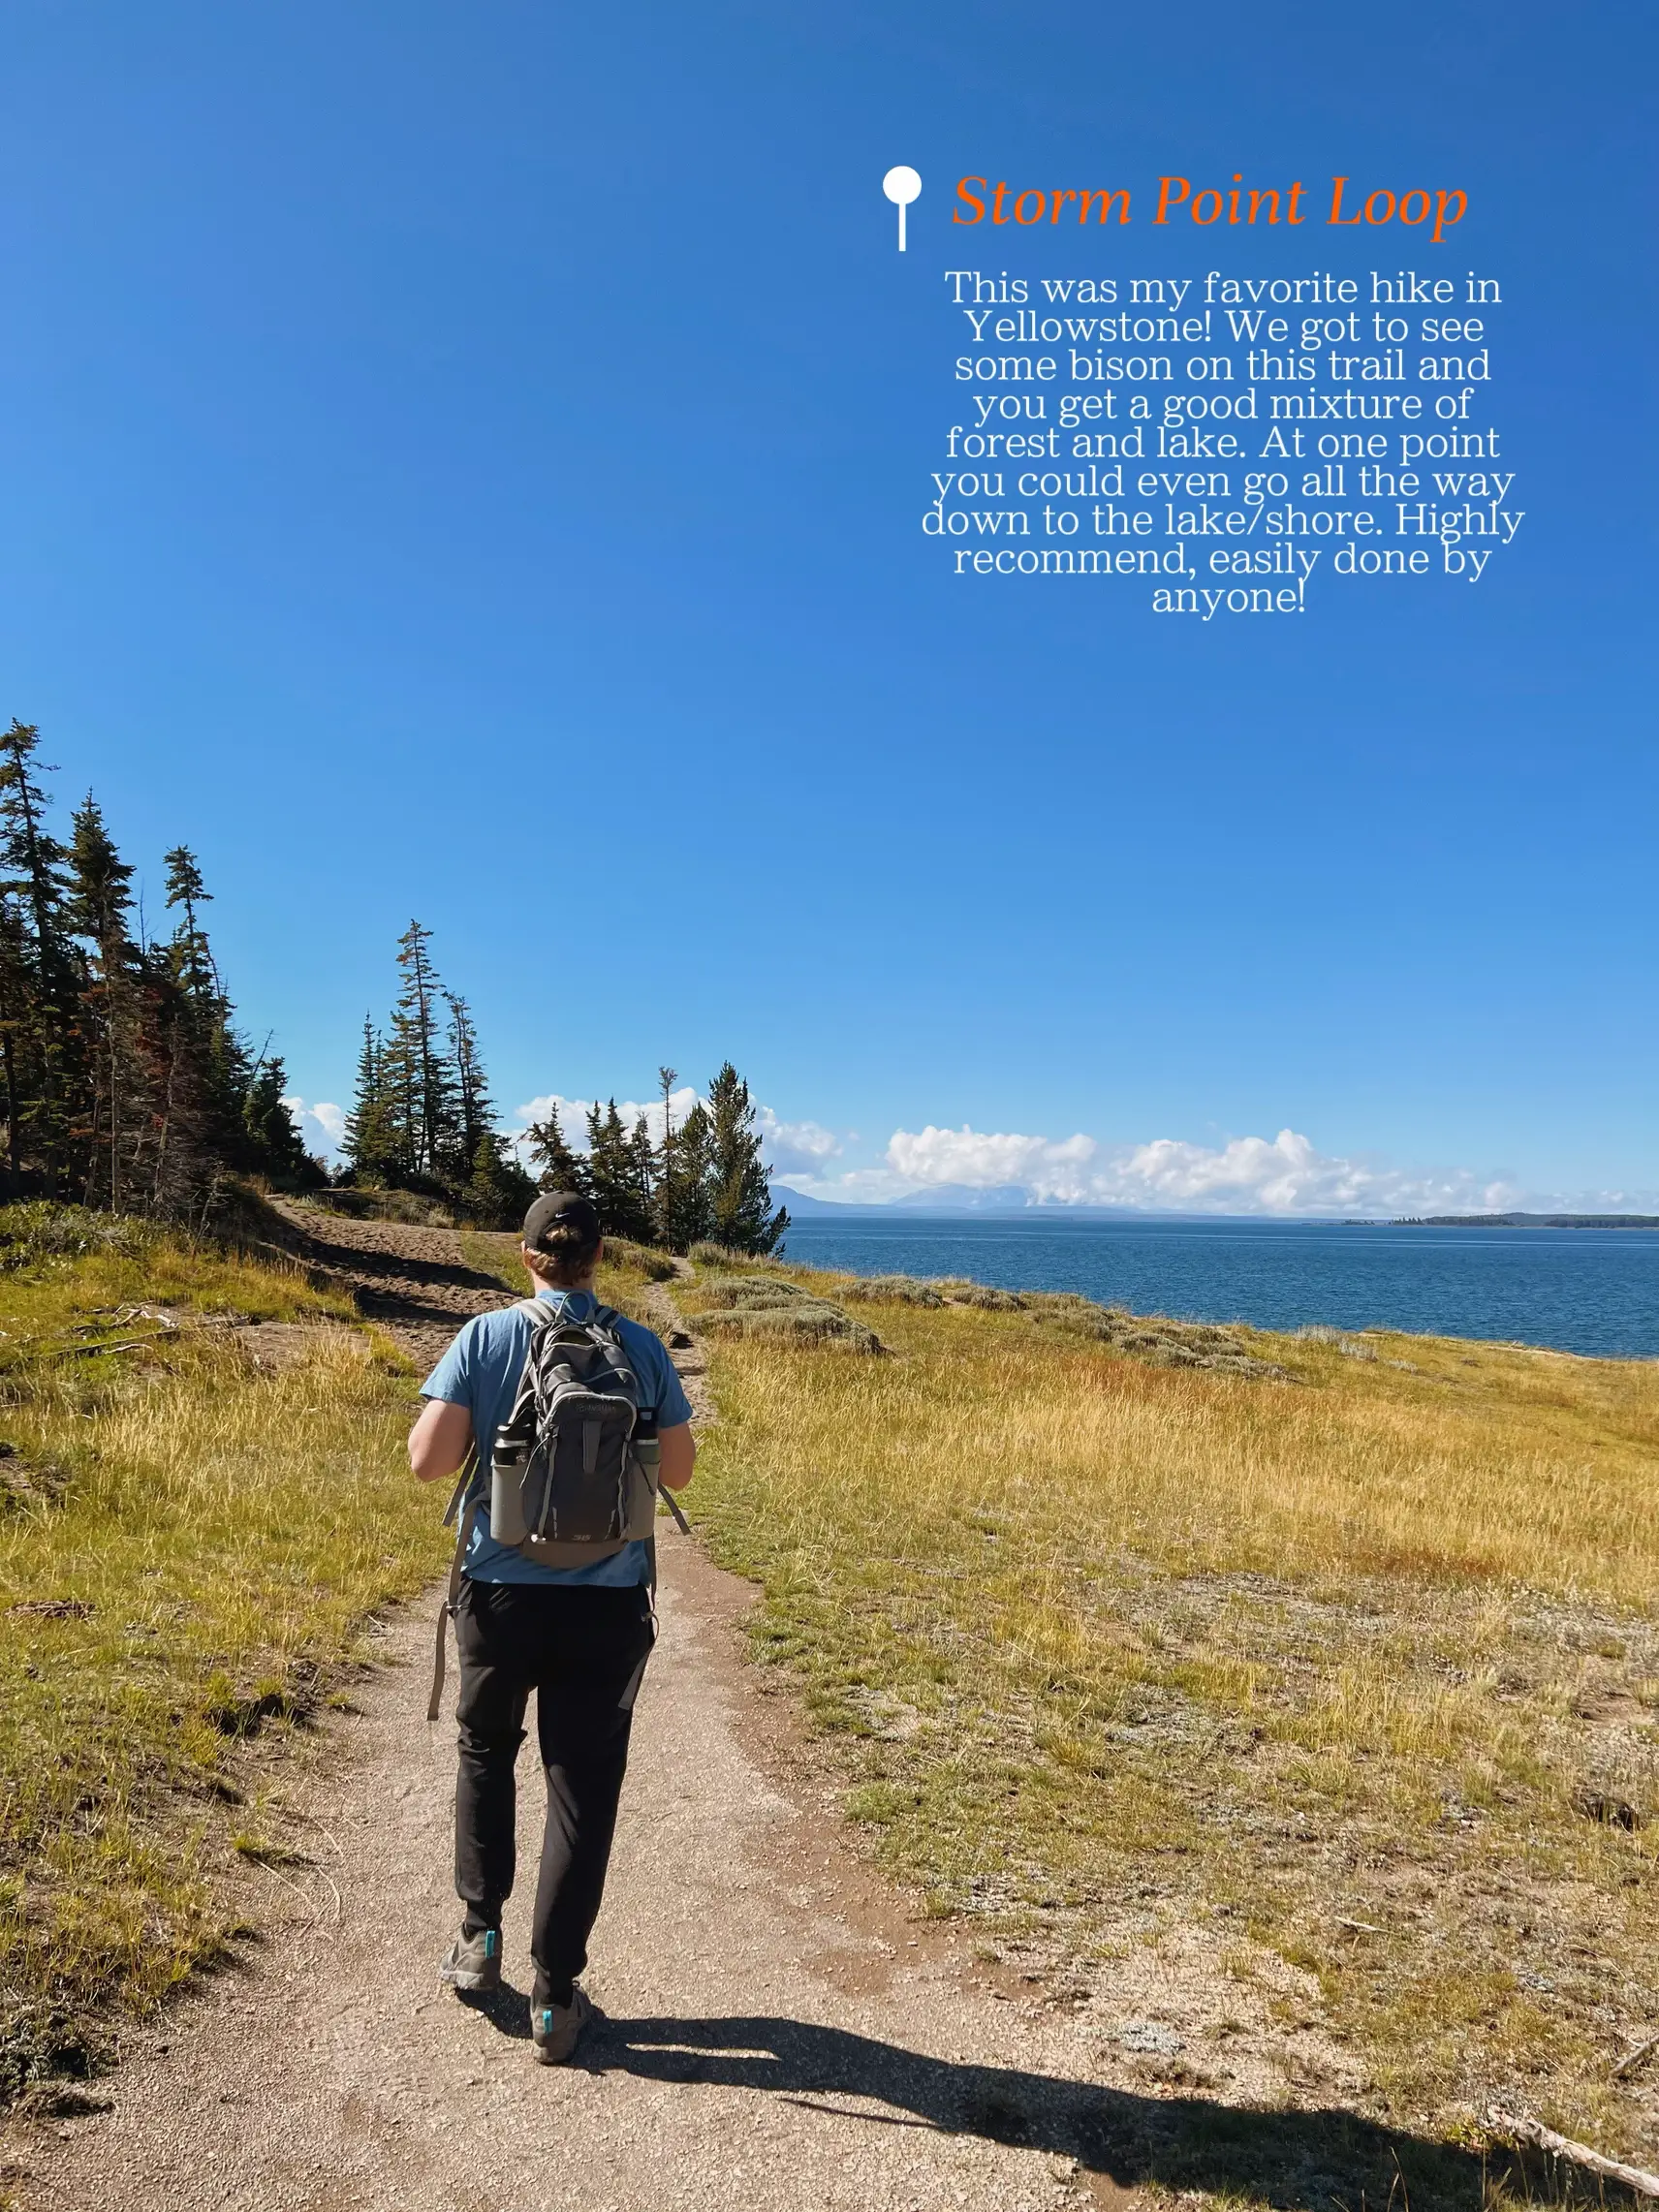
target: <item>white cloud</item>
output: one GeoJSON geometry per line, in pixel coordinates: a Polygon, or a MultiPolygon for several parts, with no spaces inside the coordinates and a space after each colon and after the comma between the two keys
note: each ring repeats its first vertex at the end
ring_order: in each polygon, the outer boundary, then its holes
{"type": "Polygon", "coordinates": [[[1502,1210],[1516,1206],[1522,1195],[1514,1183],[1464,1169],[1426,1172],[1387,1168],[1345,1157],[1320,1154],[1306,1137],[1286,1128],[1274,1138],[1239,1137],[1214,1149],[1173,1138],[1153,1139],[1114,1158],[1098,1181],[1116,1202],[1195,1210],[1274,1214],[1360,1214],[1502,1210]]]}
{"type": "Polygon", "coordinates": [[[346,1114],[342,1107],[332,1102],[319,1102],[310,1106],[298,1095],[287,1095],[282,1102],[294,1116],[308,1149],[329,1160],[337,1156],[345,1132],[346,1114]]]}
{"type": "Polygon", "coordinates": [[[1525,1202],[1525,1194],[1510,1179],[1460,1169],[1438,1171],[1406,1170],[1349,1157],[1321,1154],[1306,1137],[1287,1128],[1271,1138],[1245,1136],[1212,1147],[1170,1137],[1111,1149],[1081,1132],[1066,1137],[928,1126],[918,1132],[894,1131],[881,1168],[851,1170],[834,1177],[797,1175],[790,1178],[812,1196],[848,1202],[878,1203],[942,1187],[1017,1190],[1031,1203],[1111,1205],[1151,1210],[1291,1217],[1301,1215],[1387,1215],[1450,1211],[1504,1210],[1525,1202]]]}
{"type": "Polygon", "coordinates": [[[764,1154],[767,1167],[777,1175],[815,1176],[826,1162],[840,1155],[843,1145],[831,1131],[812,1120],[781,1121],[770,1107],[761,1107],[757,1117],[764,1143],[764,1154]]]}
{"type": "Polygon", "coordinates": [[[1080,1133],[1062,1140],[1009,1133],[975,1133],[966,1123],[959,1131],[928,1126],[919,1133],[895,1131],[888,1145],[887,1162],[894,1176],[916,1189],[955,1183],[980,1188],[1020,1183],[1039,1198],[1071,1202],[1090,1199],[1094,1178],[1089,1168],[1098,1149],[1095,1140],[1080,1133]]]}

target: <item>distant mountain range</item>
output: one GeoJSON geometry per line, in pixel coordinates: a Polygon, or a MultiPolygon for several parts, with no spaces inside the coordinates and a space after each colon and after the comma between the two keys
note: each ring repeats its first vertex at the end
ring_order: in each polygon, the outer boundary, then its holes
{"type": "Polygon", "coordinates": [[[1098,1212],[1104,1210],[1055,1206],[1039,1207],[1023,1186],[1008,1185],[985,1189],[954,1184],[936,1186],[889,1201],[861,1204],[819,1199],[775,1180],[772,1185],[774,1199],[798,1219],[823,1215],[840,1217],[876,1214],[888,1217],[895,1212],[922,1212],[944,1215],[993,1214],[1027,1214],[1035,1210],[1057,1213],[1098,1212]]]}
{"type": "Polygon", "coordinates": [[[1025,1186],[1012,1184],[985,1188],[955,1184],[935,1185],[889,1201],[861,1204],[819,1199],[775,1179],[771,1185],[774,1200],[783,1203],[797,1220],[823,1217],[847,1218],[918,1214],[954,1218],[976,1216],[1134,1221],[1205,1218],[1164,1209],[1094,1205],[1038,1200],[1025,1186]]]}

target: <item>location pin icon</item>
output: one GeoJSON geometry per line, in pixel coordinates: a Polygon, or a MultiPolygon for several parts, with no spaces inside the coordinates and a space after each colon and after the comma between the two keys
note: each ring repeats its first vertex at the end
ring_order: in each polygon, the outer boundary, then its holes
{"type": "Polygon", "coordinates": [[[920,196],[923,181],[915,170],[907,166],[897,166],[888,171],[883,180],[884,195],[898,207],[898,251],[906,251],[906,206],[920,196]]]}

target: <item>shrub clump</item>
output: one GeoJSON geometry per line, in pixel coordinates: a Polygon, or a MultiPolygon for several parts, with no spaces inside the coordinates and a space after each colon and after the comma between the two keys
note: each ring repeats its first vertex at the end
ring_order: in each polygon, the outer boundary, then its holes
{"type": "Polygon", "coordinates": [[[929,1308],[939,1308],[946,1302],[938,1288],[931,1283],[899,1273],[855,1278],[844,1286],[841,1295],[854,1302],[896,1304],[929,1308]]]}
{"type": "Polygon", "coordinates": [[[787,1279],[763,1275],[750,1276],[718,1275],[706,1277],[702,1287],[712,1294],[725,1299],[729,1306],[750,1309],[793,1306],[803,1303],[826,1303],[787,1279]]]}
{"type": "Polygon", "coordinates": [[[1334,1348],[1341,1355],[1364,1361],[1374,1361],[1379,1357],[1374,1348],[1335,1327],[1326,1324],[1302,1324],[1296,1332],[1299,1340],[1334,1348]]]}
{"type": "Polygon", "coordinates": [[[880,1354],[886,1350],[873,1330],[832,1304],[804,1296],[797,1301],[758,1302],[702,1313],[695,1317],[697,1328],[717,1335],[739,1336],[747,1340],[800,1346],[828,1346],[860,1353],[880,1354]]]}
{"type": "Polygon", "coordinates": [[[151,1223],[135,1217],[103,1213],[76,1205],[36,1199],[0,1208],[0,1270],[21,1271],[57,1260],[108,1254],[124,1257],[141,1257],[153,1248],[159,1232],[151,1223]]]}
{"type": "Polygon", "coordinates": [[[988,1311],[1025,1311],[1029,1301],[1025,1295],[965,1280],[949,1279],[939,1283],[938,1288],[949,1302],[988,1311]]]}
{"type": "Polygon", "coordinates": [[[1251,1353],[1236,1330],[1221,1325],[1136,1316],[1118,1308],[1109,1308],[1073,1293],[1033,1294],[1034,1322],[1108,1347],[1156,1366],[1206,1369],[1260,1380],[1296,1380],[1287,1370],[1251,1353]]]}
{"type": "Polygon", "coordinates": [[[830,1344],[861,1352],[879,1353],[885,1350],[874,1332],[834,1304],[775,1274],[758,1273],[741,1275],[717,1275],[705,1278],[704,1288],[725,1303],[694,1316],[696,1328],[717,1335],[739,1336],[752,1340],[806,1345],[830,1344]]]}
{"type": "Polygon", "coordinates": [[[611,1264],[643,1274],[649,1281],[660,1282],[672,1279],[675,1273],[673,1262],[667,1254],[630,1239],[619,1237],[606,1237],[605,1242],[606,1257],[611,1264]]]}
{"type": "Polygon", "coordinates": [[[774,1254],[756,1255],[706,1240],[700,1240],[690,1245],[687,1256],[700,1268],[737,1268],[759,1270],[782,1268],[784,1262],[774,1254]]]}

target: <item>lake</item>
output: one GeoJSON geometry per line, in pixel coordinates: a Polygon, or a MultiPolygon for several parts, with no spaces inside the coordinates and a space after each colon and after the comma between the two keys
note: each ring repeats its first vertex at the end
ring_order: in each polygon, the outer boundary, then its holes
{"type": "Polygon", "coordinates": [[[1278,1330],[1318,1324],[1521,1342],[1601,1356],[1659,1356],[1659,1231],[1469,1230],[1249,1221],[1146,1222],[949,1218],[897,1214],[891,1221],[861,1216],[844,1224],[813,1217],[790,1228],[786,1255],[801,1264],[867,1274],[958,1275],[1010,1290],[1073,1291],[1139,1312],[1212,1322],[1240,1321],[1278,1330]]]}

